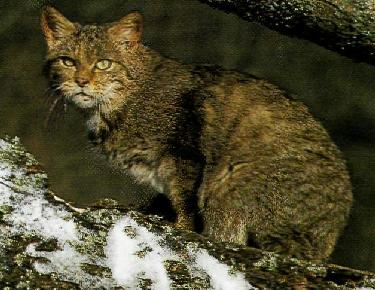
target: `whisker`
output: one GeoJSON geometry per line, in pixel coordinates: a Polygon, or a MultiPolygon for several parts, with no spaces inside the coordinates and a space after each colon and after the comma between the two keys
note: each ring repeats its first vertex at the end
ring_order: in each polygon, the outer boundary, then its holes
{"type": "Polygon", "coordinates": [[[54,113],[58,113],[60,112],[56,112],[56,109],[59,103],[59,102],[63,100],[63,97],[60,97],[55,99],[49,108],[47,115],[45,119],[44,126],[45,129],[49,127],[52,122],[52,118],[54,114],[54,113]]]}
{"type": "Polygon", "coordinates": [[[46,104],[50,103],[52,97],[54,101],[56,97],[56,95],[59,95],[59,91],[63,86],[64,83],[58,86],[56,85],[53,85],[46,89],[44,93],[45,101],[46,104]]]}

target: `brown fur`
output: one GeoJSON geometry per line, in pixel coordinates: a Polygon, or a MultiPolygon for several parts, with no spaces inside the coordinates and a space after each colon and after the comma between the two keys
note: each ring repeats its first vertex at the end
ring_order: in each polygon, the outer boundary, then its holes
{"type": "Polygon", "coordinates": [[[312,118],[304,105],[287,97],[281,90],[265,81],[247,75],[210,66],[185,65],[166,58],[140,44],[143,28],[141,15],[135,12],[112,24],[100,25],[87,25],[73,24],[52,7],[43,9],[42,26],[48,44],[47,67],[51,87],[57,99],[66,100],[80,108],[86,116],[90,138],[116,166],[133,174],[139,181],[151,184],[155,189],[168,195],[177,214],[176,226],[193,230],[195,217],[202,216],[204,234],[218,240],[254,246],[299,257],[317,260],[327,258],[332,251],[338,236],[345,224],[352,202],[351,188],[348,173],[338,150],[320,124],[312,118]],[[108,69],[108,59],[113,63],[108,69]]]}

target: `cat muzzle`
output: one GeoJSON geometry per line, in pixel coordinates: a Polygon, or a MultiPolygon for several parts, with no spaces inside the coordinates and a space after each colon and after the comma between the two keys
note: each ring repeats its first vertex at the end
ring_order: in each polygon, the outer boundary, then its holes
{"type": "Polygon", "coordinates": [[[94,106],[95,104],[95,98],[82,92],[77,94],[72,98],[73,103],[77,105],[78,107],[83,108],[90,108],[94,106]]]}

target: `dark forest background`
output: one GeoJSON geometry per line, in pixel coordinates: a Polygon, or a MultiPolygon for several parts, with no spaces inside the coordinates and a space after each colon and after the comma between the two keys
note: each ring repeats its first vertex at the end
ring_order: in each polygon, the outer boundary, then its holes
{"type": "MultiPolygon", "coordinates": [[[[218,64],[226,68],[244,71],[269,80],[304,102],[317,119],[323,123],[344,154],[350,170],[356,200],[348,226],[332,258],[332,262],[357,268],[375,271],[375,115],[375,84],[374,79],[375,67],[361,63],[357,63],[303,40],[283,36],[256,24],[246,22],[233,15],[229,15],[211,8],[194,0],[182,1],[174,0],[136,1],[114,0],[84,0],[80,1],[56,0],[51,2],[73,21],[82,22],[107,22],[116,20],[136,9],[145,15],[145,43],[165,55],[182,61],[218,64]]],[[[71,108],[44,131],[43,125],[48,109],[45,100],[46,82],[42,74],[42,69],[45,47],[39,24],[39,18],[41,1],[0,0],[0,137],[6,135],[19,136],[28,148],[42,163],[49,176],[52,189],[65,199],[80,205],[86,205],[105,197],[115,198],[125,205],[140,205],[148,202],[152,191],[134,184],[129,178],[109,168],[103,159],[89,150],[82,118],[71,108]]]]}

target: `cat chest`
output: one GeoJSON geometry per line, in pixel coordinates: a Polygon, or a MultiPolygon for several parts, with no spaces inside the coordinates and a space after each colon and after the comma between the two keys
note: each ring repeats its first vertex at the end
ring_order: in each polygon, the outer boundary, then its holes
{"type": "Polygon", "coordinates": [[[128,170],[127,171],[140,183],[147,184],[151,186],[157,191],[161,193],[166,193],[166,185],[163,181],[158,174],[157,169],[143,164],[134,164],[128,166],[128,170]]]}
{"type": "Polygon", "coordinates": [[[110,163],[134,177],[137,182],[151,186],[157,191],[161,193],[167,193],[169,189],[168,176],[169,171],[163,166],[165,162],[159,161],[164,159],[160,154],[157,144],[145,144],[144,140],[139,141],[135,138],[130,138],[133,136],[125,136],[123,131],[121,135],[113,134],[107,136],[106,140],[102,145],[102,149],[110,163]]]}
{"type": "Polygon", "coordinates": [[[114,148],[112,148],[106,152],[108,158],[111,163],[123,170],[130,175],[134,177],[137,182],[148,185],[152,187],[157,191],[161,193],[166,193],[168,187],[165,178],[160,174],[158,165],[156,166],[151,152],[147,152],[139,149],[118,150],[114,148]]]}

